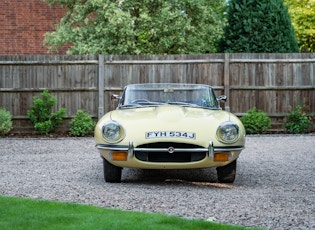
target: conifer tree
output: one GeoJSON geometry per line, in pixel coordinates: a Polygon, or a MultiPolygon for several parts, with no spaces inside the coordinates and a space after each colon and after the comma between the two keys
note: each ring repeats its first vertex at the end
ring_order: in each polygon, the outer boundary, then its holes
{"type": "Polygon", "coordinates": [[[297,42],[287,7],[284,5],[283,0],[230,0],[228,4],[227,18],[228,23],[224,30],[224,34],[219,44],[218,52],[261,53],[290,53],[299,51],[297,42]]]}

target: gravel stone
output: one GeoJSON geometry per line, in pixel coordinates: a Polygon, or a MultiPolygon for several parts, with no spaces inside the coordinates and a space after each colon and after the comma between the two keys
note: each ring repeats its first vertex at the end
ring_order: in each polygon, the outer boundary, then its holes
{"type": "Polygon", "coordinates": [[[23,138],[0,138],[0,194],[3,195],[88,204],[104,207],[145,212],[162,213],[184,217],[218,221],[217,222],[270,229],[315,229],[315,135],[249,135],[246,140],[246,148],[238,159],[237,174],[234,184],[218,184],[215,169],[179,170],[152,170],[124,169],[122,175],[122,183],[104,183],[102,161],[96,148],[93,138],[23,138]]]}

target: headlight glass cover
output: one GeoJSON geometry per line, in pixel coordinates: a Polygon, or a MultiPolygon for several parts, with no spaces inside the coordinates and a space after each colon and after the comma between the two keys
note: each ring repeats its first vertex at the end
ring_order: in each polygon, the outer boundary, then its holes
{"type": "Polygon", "coordinates": [[[124,131],[123,127],[117,122],[115,121],[111,121],[106,123],[105,123],[102,128],[102,135],[105,140],[110,143],[116,143],[120,141],[124,138],[124,131]]]}
{"type": "Polygon", "coordinates": [[[239,138],[239,129],[238,125],[232,122],[228,121],[229,122],[225,122],[220,125],[217,130],[217,138],[220,142],[228,144],[235,143],[239,138]]]}

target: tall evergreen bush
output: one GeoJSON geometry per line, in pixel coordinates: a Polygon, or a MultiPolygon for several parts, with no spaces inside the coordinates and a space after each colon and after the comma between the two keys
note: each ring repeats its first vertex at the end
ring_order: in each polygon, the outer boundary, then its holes
{"type": "Polygon", "coordinates": [[[284,5],[283,0],[230,0],[228,4],[227,18],[228,23],[224,30],[224,34],[219,44],[218,48],[219,52],[236,53],[291,53],[299,51],[297,42],[287,7],[284,5]]]}

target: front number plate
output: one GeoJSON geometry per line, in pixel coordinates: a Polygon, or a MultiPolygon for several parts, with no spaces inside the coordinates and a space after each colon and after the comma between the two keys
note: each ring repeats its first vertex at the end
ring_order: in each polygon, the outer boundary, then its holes
{"type": "Polygon", "coordinates": [[[145,139],[158,138],[179,138],[194,139],[196,138],[196,134],[191,132],[172,131],[171,131],[154,131],[150,132],[146,132],[145,137],[147,138],[145,139]]]}

